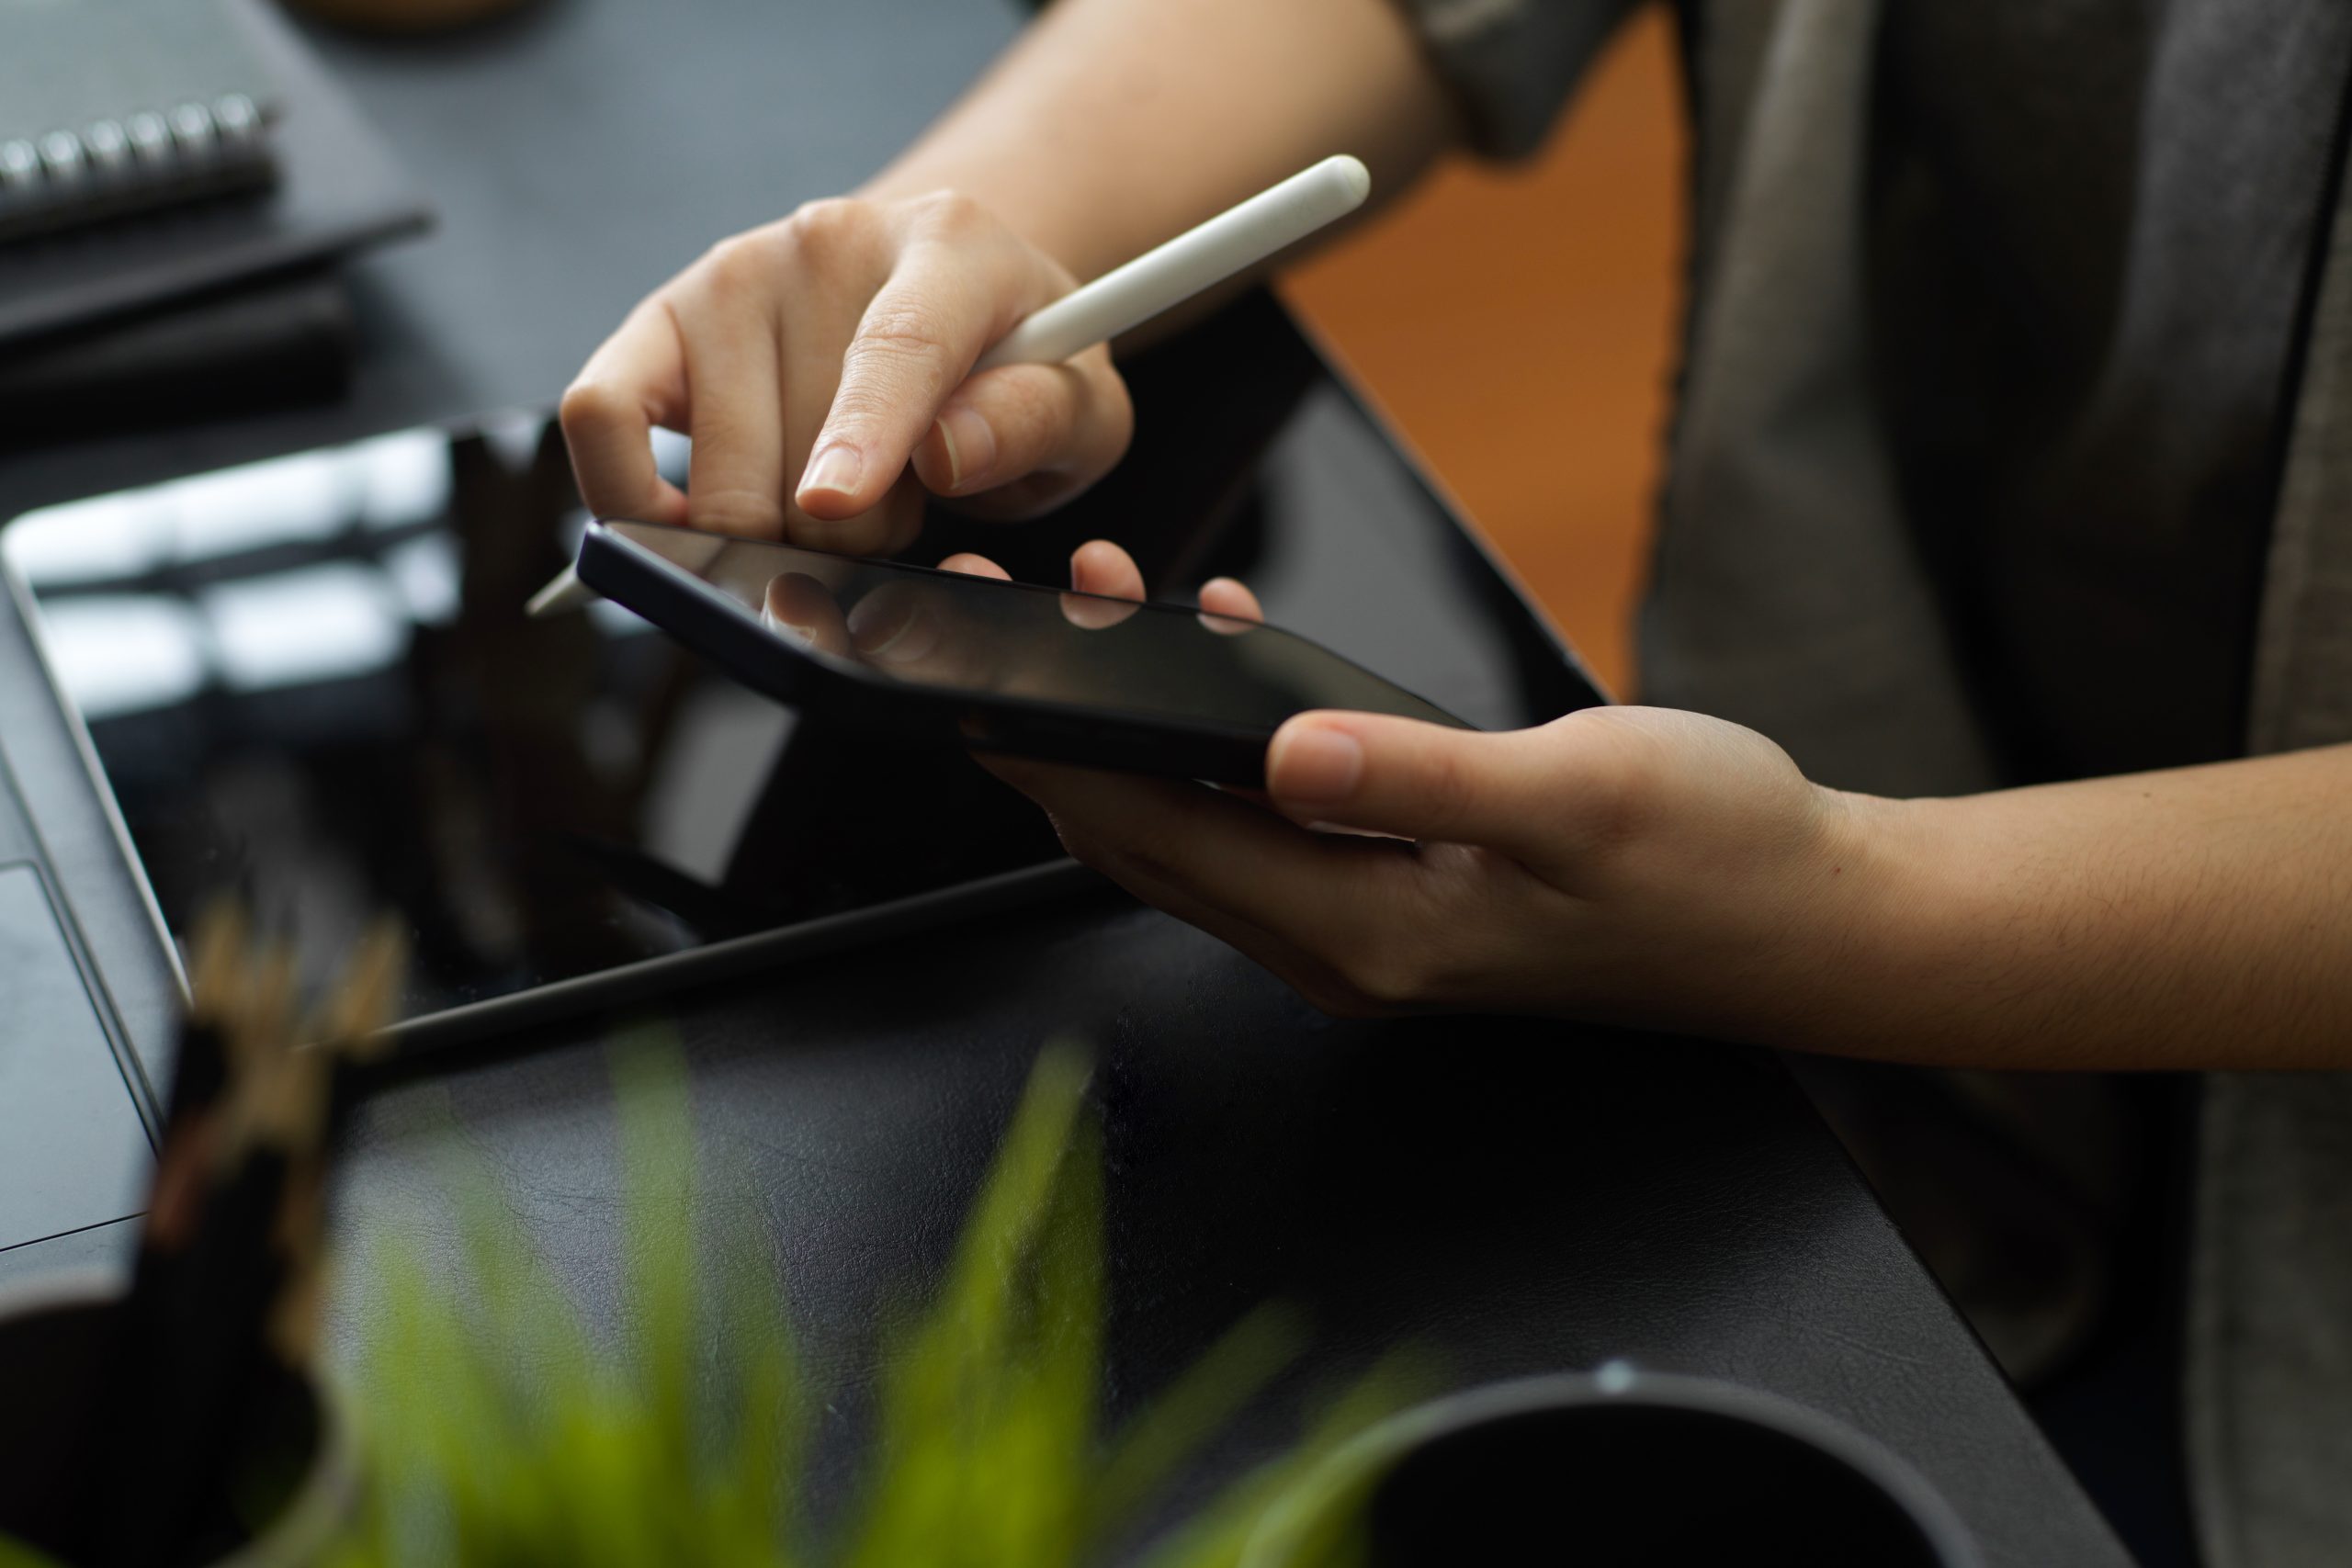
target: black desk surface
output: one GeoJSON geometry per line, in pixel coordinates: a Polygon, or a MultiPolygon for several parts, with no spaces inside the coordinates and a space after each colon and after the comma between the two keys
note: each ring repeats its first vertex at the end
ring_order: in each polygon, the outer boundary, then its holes
{"type": "MultiPolygon", "coordinates": [[[[1399,1339],[1430,1345],[1463,1382],[1629,1357],[1641,1365],[1733,1378],[1814,1405],[1883,1440],[1948,1495],[1996,1563],[2120,1563],[2124,1555],[1776,1063],[1731,1048],[1486,1020],[1336,1025],[1207,937],[1105,893],[888,951],[684,996],[671,1004],[725,1201],[773,1233],[817,1359],[852,1376],[874,1305],[937,1266],[1035,1049],[1057,1034],[1093,1043],[1112,1161],[1114,1397],[1141,1398],[1238,1312],[1276,1294],[1315,1310],[1317,1365],[1343,1368],[1399,1339]]],[[[941,108],[1016,23],[989,0],[699,0],[694,6],[552,0],[458,39],[389,44],[320,35],[319,46],[440,205],[441,232],[356,269],[368,353],[352,399],[338,406],[17,454],[0,462],[0,510],[492,407],[545,403],[638,295],[719,236],[854,183],[941,108]]],[[[593,1308],[609,1308],[620,1213],[601,1022],[552,1028],[383,1095],[362,1117],[341,1196],[346,1223],[362,1223],[441,1181],[440,1144],[455,1135],[488,1152],[542,1243],[593,1308]]],[[[0,628],[0,710],[19,774],[74,766],[66,739],[29,690],[19,626],[0,628]]],[[[98,820],[40,824],[69,888],[110,852],[98,820]]],[[[107,978],[134,1036],[157,1026],[171,1001],[162,969],[107,978]]],[[[143,916],[120,903],[77,910],[98,947],[125,941],[143,916]]],[[[1273,1430],[1240,1433],[1218,1458],[1229,1464],[1280,1438],[1273,1430]]],[[[343,1302],[346,1329],[371,1303],[343,1302]]]]}

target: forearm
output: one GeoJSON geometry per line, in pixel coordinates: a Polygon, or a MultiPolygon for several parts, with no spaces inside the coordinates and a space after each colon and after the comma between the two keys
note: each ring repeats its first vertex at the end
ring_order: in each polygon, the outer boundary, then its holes
{"type": "Polygon", "coordinates": [[[977,198],[1082,279],[1093,276],[1319,158],[1352,152],[1373,168],[1374,202],[1397,194],[1456,136],[1451,108],[1407,21],[1388,0],[1058,0],[975,87],[861,193],[888,198],[953,187],[977,198]]]}
{"type": "Polygon", "coordinates": [[[1792,1044],[1993,1066],[2092,1068],[2352,1067],[2352,746],[2163,773],[2117,777],[1944,800],[1850,803],[1861,896],[1829,900],[1840,911],[1815,981],[1833,1004],[1791,1010],[1792,1044]]]}

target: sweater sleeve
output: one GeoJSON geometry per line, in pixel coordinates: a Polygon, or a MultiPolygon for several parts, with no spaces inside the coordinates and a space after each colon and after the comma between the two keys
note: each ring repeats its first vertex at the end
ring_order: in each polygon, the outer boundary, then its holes
{"type": "Polygon", "coordinates": [[[1419,32],[1430,59],[1464,113],[1472,142],[1481,152],[1504,159],[1524,155],[1539,147],[1587,67],[1636,0],[1395,0],[1419,32]]]}

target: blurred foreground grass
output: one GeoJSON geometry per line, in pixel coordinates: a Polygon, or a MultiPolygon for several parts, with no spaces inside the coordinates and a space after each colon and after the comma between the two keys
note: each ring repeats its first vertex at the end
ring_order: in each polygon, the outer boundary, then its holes
{"type": "Polygon", "coordinates": [[[438,1277],[412,1237],[379,1238],[353,1261],[385,1306],[349,1388],[367,1478],[356,1517],[327,1561],[341,1568],[405,1565],[724,1563],[778,1568],[1074,1568],[1116,1557],[1160,1568],[1228,1568],[1261,1514],[1347,1437],[1399,1404],[1401,1372],[1378,1368],[1326,1408],[1288,1454],[1243,1477],[1148,1546],[1133,1540],[1188,1459],[1292,1359],[1302,1332],[1286,1314],[1262,1309],[1237,1325],[1140,1416],[1114,1433],[1103,1427],[1104,1252],[1100,1132],[1085,1108],[1086,1061],[1075,1049],[1051,1046],[1040,1057],[936,1294],[883,1332],[874,1429],[850,1503],[818,1517],[809,1442],[826,1399],[792,1348],[784,1297],[763,1239],[730,1236],[717,1268],[696,1254],[694,1134],[684,1074],[674,1052],[639,1043],[615,1051],[627,1185],[627,1337],[621,1356],[598,1351],[558,1281],[531,1250],[488,1171],[470,1182],[463,1280],[438,1277]]]}

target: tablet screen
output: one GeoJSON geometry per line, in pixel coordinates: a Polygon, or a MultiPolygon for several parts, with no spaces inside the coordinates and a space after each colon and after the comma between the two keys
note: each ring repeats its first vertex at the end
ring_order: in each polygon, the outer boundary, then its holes
{"type": "MultiPolygon", "coordinates": [[[[412,1019],[1057,859],[1057,845],[1036,814],[956,753],[912,756],[865,741],[834,746],[610,604],[542,622],[519,614],[529,592],[563,564],[582,524],[558,432],[526,416],[463,430],[415,430],[26,514],[0,536],[8,564],[37,599],[40,637],[52,674],[85,725],[164,920],[176,938],[219,894],[235,892],[313,956],[342,953],[378,910],[396,911],[413,936],[412,1019]]],[[[683,478],[684,443],[664,440],[664,461],[683,478]]]]}

